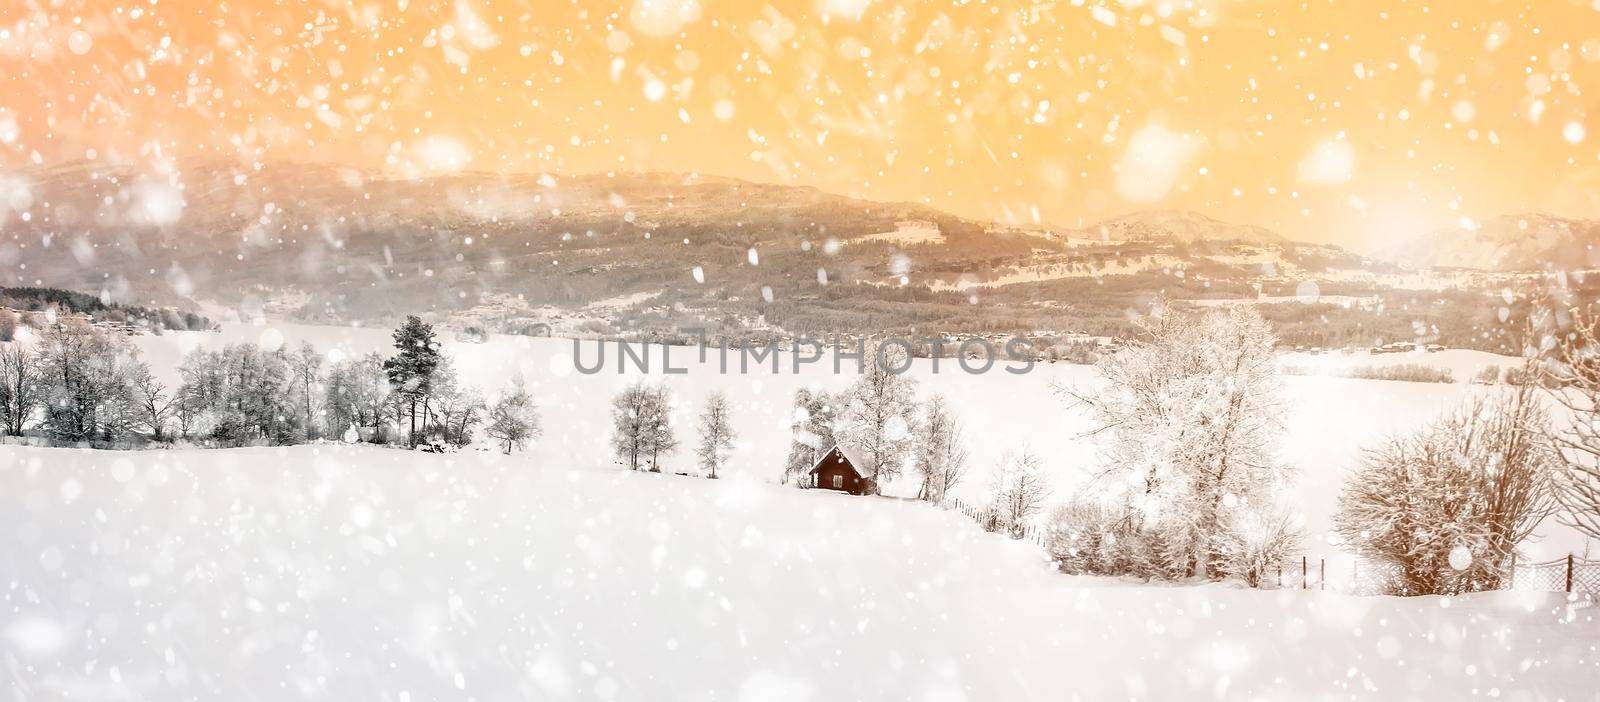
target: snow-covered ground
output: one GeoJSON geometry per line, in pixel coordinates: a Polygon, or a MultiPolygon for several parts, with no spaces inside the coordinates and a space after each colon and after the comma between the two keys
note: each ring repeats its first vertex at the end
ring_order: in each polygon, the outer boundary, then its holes
{"type": "MultiPolygon", "coordinates": [[[[1310,557],[1329,557],[1330,581],[1350,571],[1350,560],[1326,542],[1339,488],[1362,451],[1389,434],[1416,428],[1474,393],[1501,391],[1465,383],[1435,384],[1350,379],[1330,376],[1286,376],[1289,407],[1281,456],[1299,470],[1290,503],[1305,516],[1310,557]]],[[[1062,500],[1097,467],[1089,416],[1056,397],[1051,384],[1087,388],[1098,382],[1095,368],[1068,364],[1040,364],[1027,374],[1008,374],[1003,363],[981,376],[965,373],[950,359],[941,359],[937,373],[929,359],[917,359],[911,372],[918,380],[920,397],[937,390],[951,400],[964,422],[972,459],[968,479],[953,494],[982,501],[993,469],[1006,451],[1028,448],[1042,456],[1054,489],[1053,502],[1062,500]]],[[[545,436],[521,459],[532,465],[611,469],[609,399],[639,373],[620,374],[615,343],[606,343],[604,371],[591,376],[575,371],[572,340],[495,335],[486,344],[444,342],[464,380],[491,396],[521,372],[535,393],[543,420],[545,436]]],[[[849,362],[836,374],[829,356],[793,372],[792,355],[780,354],[781,373],[764,368],[740,374],[738,352],[731,353],[725,373],[714,349],[702,363],[694,347],[671,347],[670,361],[685,374],[662,374],[660,346],[651,346],[651,377],[664,380],[682,405],[676,415],[679,437],[686,446],[664,463],[669,470],[693,471],[693,420],[707,392],[725,389],[734,407],[734,428],[739,434],[727,473],[731,480],[779,481],[791,439],[790,419],[793,393],[802,386],[840,390],[856,377],[849,362]]],[[[182,352],[200,345],[215,347],[238,341],[297,344],[304,339],[332,353],[390,352],[390,330],[284,324],[230,325],[220,333],[175,333],[134,339],[155,372],[175,380],[182,352]]],[[[1285,365],[1411,363],[1447,364],[1462,381],[1482,363],[1516,364],[1516,359],[1472,351],[1451,350],[1430,354],[1285,356],[1285,365]]],[[[1540,560],[1600,548],[1552,521],[1524,548],[1528,556],[1540,560]]],[[[584,366],[594,366],[597,342],[588,339],[579,348],[584,366]]],[[[887,487],[891,494],[915,494],[915,486],[905,482],[887,487]]]]}
{"type": "Polygon", "coordinates": [[[1430,353],[1422,350],[1400,353],[1372,354],[1363,347],[1347,355],[1337,349],[1318,354],[1302,352],[1280,354],[1280,367],[1297,369],[1301,373],[1323,375],[1341,375],[1357,368],[1412,364],[1448,369],[1457,383],[1469,383],[1478,372],[1491,365],[1503,370],[1522,367],[1524,359],[1468,349],[1449,349],[1430,353]]]}
{"type": "Polygon", "coordinates": [[[745,480],[711,480],[570,467],[593,459],[543,449],[534,457],[474,452],[443,456],[368,447],[324,446],[130,453],[0,446],[0,691],[17,700],[564,700],[894,700],[1249,699],[1518,700],[1593,699],[1600,672],[1600,609],[1570,609],[1557,594],[1513,592],[1454,598],[1357,597],[1311,591],[1252,591],[1223,586],[1155,587],[1051,573],[1033,545],[983,533],[959,515],[909,501],[794,490],[745,480]]]}

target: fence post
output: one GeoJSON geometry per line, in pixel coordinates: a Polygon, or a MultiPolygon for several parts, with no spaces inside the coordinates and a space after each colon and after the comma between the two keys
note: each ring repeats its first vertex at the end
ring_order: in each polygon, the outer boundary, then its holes
{"type": "Polygon", "coordinates": [[[1282,563],[1280,559],[1277,564],[1277,586],[1280,590],[1283,586],[1283,582],[1282,563]]]}
{"type": "Polygon", "coordinates": [[[1574,561],[1574,556],[1569,552],[1566,560],[1565,583],[1565,591],[1571,593],[1573,589],[1574,561]]]}
{"type": "Polygon", "coordinates": [[[1325,590],[1326,574],[1326,566],[1325,557],[1323,558],[1319,558],[1319,590],[1325,590]]]}
{"type": "Polygon", "coordinates": [[[1308,557],[1303,555],[1302,558],[1302,590],[1308,589],[1308,557]]]}

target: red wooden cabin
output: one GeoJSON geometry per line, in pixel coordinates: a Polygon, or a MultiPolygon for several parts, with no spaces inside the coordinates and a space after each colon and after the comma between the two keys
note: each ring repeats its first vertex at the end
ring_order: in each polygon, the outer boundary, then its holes
{"type": "Polygon", "coordinates": [[[858,466],[865,465],[848,449],[837,445],[821,457],[810,472],[814,486],[821,489],[834,490],[858,495],[876,493],[876,484],[858,466]]]}

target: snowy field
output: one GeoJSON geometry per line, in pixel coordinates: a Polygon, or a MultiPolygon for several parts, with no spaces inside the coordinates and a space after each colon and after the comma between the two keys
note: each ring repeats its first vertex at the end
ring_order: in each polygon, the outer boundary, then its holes
{"type": "MultiPolygon", "coordinates": [[[[1432,384],[1311,376],[1285,376],[1290,401],[1281,456],[1300,471],[1290,505],[1306,517],[1307,555],[1329,558],[1330,584],[1350,568],[1349,560],[1325,542],[1340,485],[1362,450],[1391,433],[1414,429],[1473,394],[1500,390],[1464,384],[1432,384]]],[[[1089,416],[1061,401],[1051,389],[1052,383],[1086,389],[1098,381],[1094,367],[1065,364],[1040,364],[1023,376],[1004,372],[1004,363],[983,375],[966,374],[949,358],[940,361],[937,373],[929,359],[916,359],[913,371],[921,398],[936,390],[950,398],[960,415],[973,451],[969,476],[953,495],[982,502],[992,469],[1006,451],[1029,448],[1043,457],[1058,502],[1097,468],[1089,416]]],[[[589,376],[575,371],[572,340],[496,335],[483,344],[449,342],[445,344],[465,382],[481,387],[490,398],[520,372],[537,397],[546,433],[537,445],[515,459],[529,465],[611,470],[609,399],[639,374],[620,374],[615,344],[606,344],[603,372],[589,376]]],[[[782,371],[775,374],[768,368],[740,374],[737,352],[729,355],[729,372],[722,372],[714,349],[702,363],[694,347],[672,347],[671,364],[687,374],[661,374],[661,346],[650,347],[651,377],[664,379],[681,405],[675,419],[684,448],[665,462],[667,470],[693,471],[693,420],[707,392],[722,388],[734,406],[734,429],[740,434],[727,473],[729,479],[779,482],[791,439],[790,418],[793,393],[802,386],[839,391],[855,378],[848,361],[837,375],[829,358],[793,371],[792,356],[781,354],[782,371]]],[[[197,346],[218,347],[232,342],[253,341],[269,345],[309,341],[327,353],[391,352],[390,330],[283,324],[230,325],[220,333],[178,333],[134,338],[153,370],[177,383],[176,368],[184,352],[197,346]]],[[[1283,365],[1415,363],[1446,364],[1460,380],[1485,363],[1516,364],[1517,359],[1473,351],[1453,350],[1430,354],[1286,356],[1283,365]]],[[[1524,551],[1538,561],[1576,552],[1600,553],[1600,544],[1588,546],[1578,534],[1550,522],[1524,551]]],[[[597,360],[595,341],[584,341],[580,350],[584,365],[591,368],[597,360]]],[[[906,481],[886,487],[889,494],[915,495],[915,484],[906,481]]]]}
{"type": "Polygon", "coordinates": [[[1348,355],[1336,349],[1319,354],[1299,352],[1281,354],[1280,367],[1294,368],[1308,374],[1327,375],[1340,375],[1356,368],[1414,364],[1449,370],[1456,383],[1469,383],[1477,373],[1486,367],[1493,366],[1502,370],[1521,367],[1524,361],[1520,358],[1467,349],[1452,349],[1430,353],[1422,350],[1400,353],[1370,354],[1367,349],[1359,349],[1348,355]]]}
{"type": "Polygon", "coordinates": [[[984,533],[959,515],[914,502],[795,490],[754,482],[575,469],[541,460],[476,452],[443,456],[378,448],[325,446],[126,453],[0,446],[0,695],[19,700],[727,700],[735,702],[1175,699],[1587,700],[1600,679],[1600,609],[1570,609],[1557,594],[1527,593],[1400,599],[1297,591],[1253,591],[1224,586],[1156,587],[1055,574],[1033,546],[984,533]]]}

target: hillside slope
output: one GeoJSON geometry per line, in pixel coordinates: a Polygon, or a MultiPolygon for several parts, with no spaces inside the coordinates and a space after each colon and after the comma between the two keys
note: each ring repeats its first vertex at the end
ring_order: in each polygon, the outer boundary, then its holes
{"type": "Polygon", "coordinates": [[[985,534],[958,516],[915,503],[674,476],[571,470],[488,454],[444,456],[326,445],[276,449],[123,453],[0,447],[0,553],[10,594],[0,606],[0,658],[7,690],[20,699],[314,699],[927,700],[1192,699],[1198,691],[1235,698],[1375,697],[1385,699],[1462,699],[1486,691],[1576,700],[1590,693],[1597,670],[1591,645],[1600,635],[1595,609],[1569,612],[1556,596],[1520,593],[1441,599],[1360,598],[1298,590],[1261,592],[1219,587],[1145,587],[1053,574],[1030,545],[985,534]]]}
{"type": "MultiPolygon", "coordinates": [[[[544,434],[527,456],[535,463],[586,468],[615,467],[611,446],[611,399],[628,384],[642,378],[665,385],[678,403],[672,419],[684,448],[661,460],[670,471],[696,471],[691,444],[694,422],[708,392],[724,391],[735,410],[734,427],[740,436],[729,456],[728,476],[771,483],[780,479],[792,436],[793,398],[800,388],[840,392],[857,377],[851,361],[843,359],[837,373],[830,357],[796,368],[791,352],[777,353],[778,371],[758,361],[743,365],[736,350],[724,359],[713,349],[701,360],[693,347],[672,347],[669,359],[683,374],[665,374],[660,345],[647,348],[650,372],[642,375],[634,363],[623,364],[613,343],[600,350],[594,342],[493,335],[486,343],[444,342],[463,383],[494,397],[517,374],[526,379],[544,419],[544,434]],[[600,372],[584,375],[573,368],[579,362],[600,372]]],[[[916,381],[919,402],[938,392],[951,401],[961,416],[970,450],[970,474],[952,493],[971,502],[985,500],[993,469],[1011,452],[1029,448],[1045,459],[1045,476],[1053,490],[1051,505],[1059,503],[1099,469],[1099,438],[1091,433],[1095,425],[1086,408],[1065,403],[1052,387],[1092,388],[1102,381],[1093,366],[1040,363],[1024,374],[1007,373],[1003,362],[984,374],[967,373],[946,358],[936,370],[930,359],[914,359],[908,375],[916,381]]],[[[1306,550],[1348,573],[1347,559],[1326,541],[1340,485],[1363,451],[1393,433],[1416,429],[1449,408],[1495,389],[1461,382],[1450,384],[1389,382],[1334,377],[1292,376],[1285,379],[1287,404],[1280,456],[1297,470],[1290,499],[1294,512],[1306,516],[1306,550]]],[[[183,353],[198,347],[217,349],[229,343],[250,342],[295,348],[304,341],[338,357],[393,350],[389,329],[282,324],[266,326],[226,325],[217,333],[181,333],[133,338],[156,375],[175,388],[183,353]]],[[[1328,371],[1352,364],[1423,363],[1451,369],[1459,380],[1469,378],[1483,367],[1516,365],[1517,358],[1456,350],[1439,353],[1351,357],[1325,355],[1288,360],[1291,365],[1328,371]]],[[[1524,555],[1541,560],[1589,549],[1582,537],[1548,519],[1539,530],[1540,538],[1525,545],[1524,555]]],[[[887,484],[890,495],[915,495],[917,487],[914,475],[887,484]]]]}

